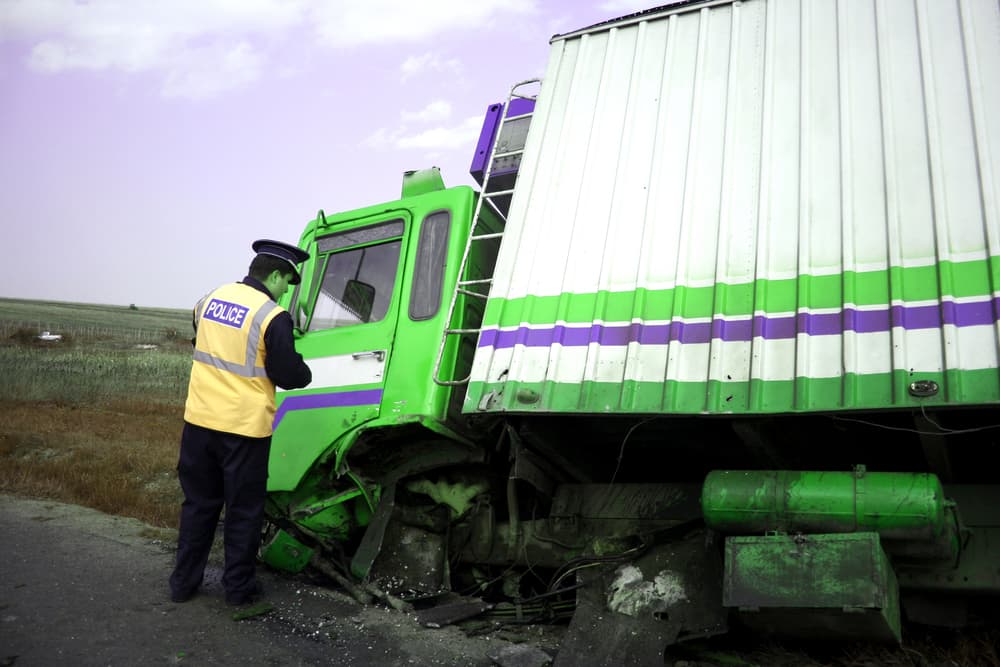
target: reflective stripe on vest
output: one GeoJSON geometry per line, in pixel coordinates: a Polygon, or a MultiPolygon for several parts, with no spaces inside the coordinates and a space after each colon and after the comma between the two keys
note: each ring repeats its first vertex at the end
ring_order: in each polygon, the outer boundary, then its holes
{"type": "MultiPolygon", "coordinates": [[[[278,305],[272,301],[264,304],[256,314],[251,324],[248,334],[245,360],[242,365],[222,359],[201,350],[195,349],[193,355],[194,359],[212,366],[218,369],[243,377],[267,377],[266,370],[255,365],[256,358],[261,334],[261,327],[266,318],[278,305]]],[[[196,306],[199,317],[204,303],[204,299],[196,306]]]]}

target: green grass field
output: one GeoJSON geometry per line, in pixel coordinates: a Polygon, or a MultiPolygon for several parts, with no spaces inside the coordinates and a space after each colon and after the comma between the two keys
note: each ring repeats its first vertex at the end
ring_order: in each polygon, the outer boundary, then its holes
{"type": "Polygon", "coordinates": [[[153,344],[180,337],[189,339],[191,328],[191,310],[135,307],[46,301],[33,301],[5,298],[0,298],[0,339],[5,339],[18,330],[31,330],[37,333],[44,331],[69,335],[75,339],[123,343],[146,343],[153,344]]]}
{"type": "Polygon", "coordinates": [[[183,401],[190,365],[190,315],[186,311],[165,309],[133,310],[126,307],[0,299],[0,367],[5,381],[0,385],[0,399],[97,403],[141,397],[145,400],[163,402],[183,401]],[[42,341],[35,338],[44,330],[64,337],[58,341],[42,341]]]}
{"type": "Polygon", "coordinates": [[[181,496],[174,472],[191,360],[189,311],[165,309],[133,309],[128,307],[0,299],[0,429],[0,491],[85,505],[113,514],[135,517],[157,526],[175,526],[181,496]],[[63,340],[47,342],[36,339],[43,330],[62,335],[63,340]]]}

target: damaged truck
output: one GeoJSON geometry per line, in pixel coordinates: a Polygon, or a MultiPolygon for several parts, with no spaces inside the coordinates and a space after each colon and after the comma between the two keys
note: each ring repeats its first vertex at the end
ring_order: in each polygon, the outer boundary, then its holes
{"type": "Polygon", "coordinates": [[[950,625],[980,619],[1000,600],[1000,11],[996,0],[705,0],[674,3],[553,37],[544,79],[515,85],[508,101],[489,106],[471,170],[481,188],[446,187],[437,168],[406,173],[399,199],[337,214],[321,211],[305,227],[298,244],[310,252],[301,284],[281,303],[294,315],[298,348],[314,372],[311,387],[278,393],[262,561],[288,572],[317,567],[345,585],[411,604],[482,612],[505,622],[567,622],[557,664],[657,663],[666,645],[744,627],[791,635],[899,642],[903,622],[950,625]]]}

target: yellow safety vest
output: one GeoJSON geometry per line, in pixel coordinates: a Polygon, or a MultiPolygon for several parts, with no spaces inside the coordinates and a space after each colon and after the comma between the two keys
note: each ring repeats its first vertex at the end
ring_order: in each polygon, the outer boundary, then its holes
{"type": "Polygon", "coordinates": [[[263,334],[275,316],[285,311],[261,291],[245,284],[235,283],[220,287],[203,298],[195,307],[196,340],[184,418],[187,422],[214,430],[255,438],[271,436],[275,411],[275,386],[267,376],[264,366],[265,347],[263,334]]]}

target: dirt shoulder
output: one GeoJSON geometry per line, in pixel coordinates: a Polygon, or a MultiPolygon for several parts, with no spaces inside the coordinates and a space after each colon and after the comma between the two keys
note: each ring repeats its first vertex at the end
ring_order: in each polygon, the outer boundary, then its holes
{"type": "Polygon", "coordinates": [[[174,531],[152,528],[137,520],[109,515],[78,506],[0,495],[0,532],[3,536],[3,575],[0,579],[0,666],[68,664],[85,665],[185,664],[206,665],[494,665],[493,657],[512,644],[491,634],[470,638],[454,627],[433,630],[421,627],[412,615],[375,607],[363,607],[344,594],[261,569],[260,576],[273,611],[260,617],[234,621],[232,609],[224,604],[217,563],[210,567],[202,593],[183,605],[170,603],[166,581],[173,563],[174,531]]]}

